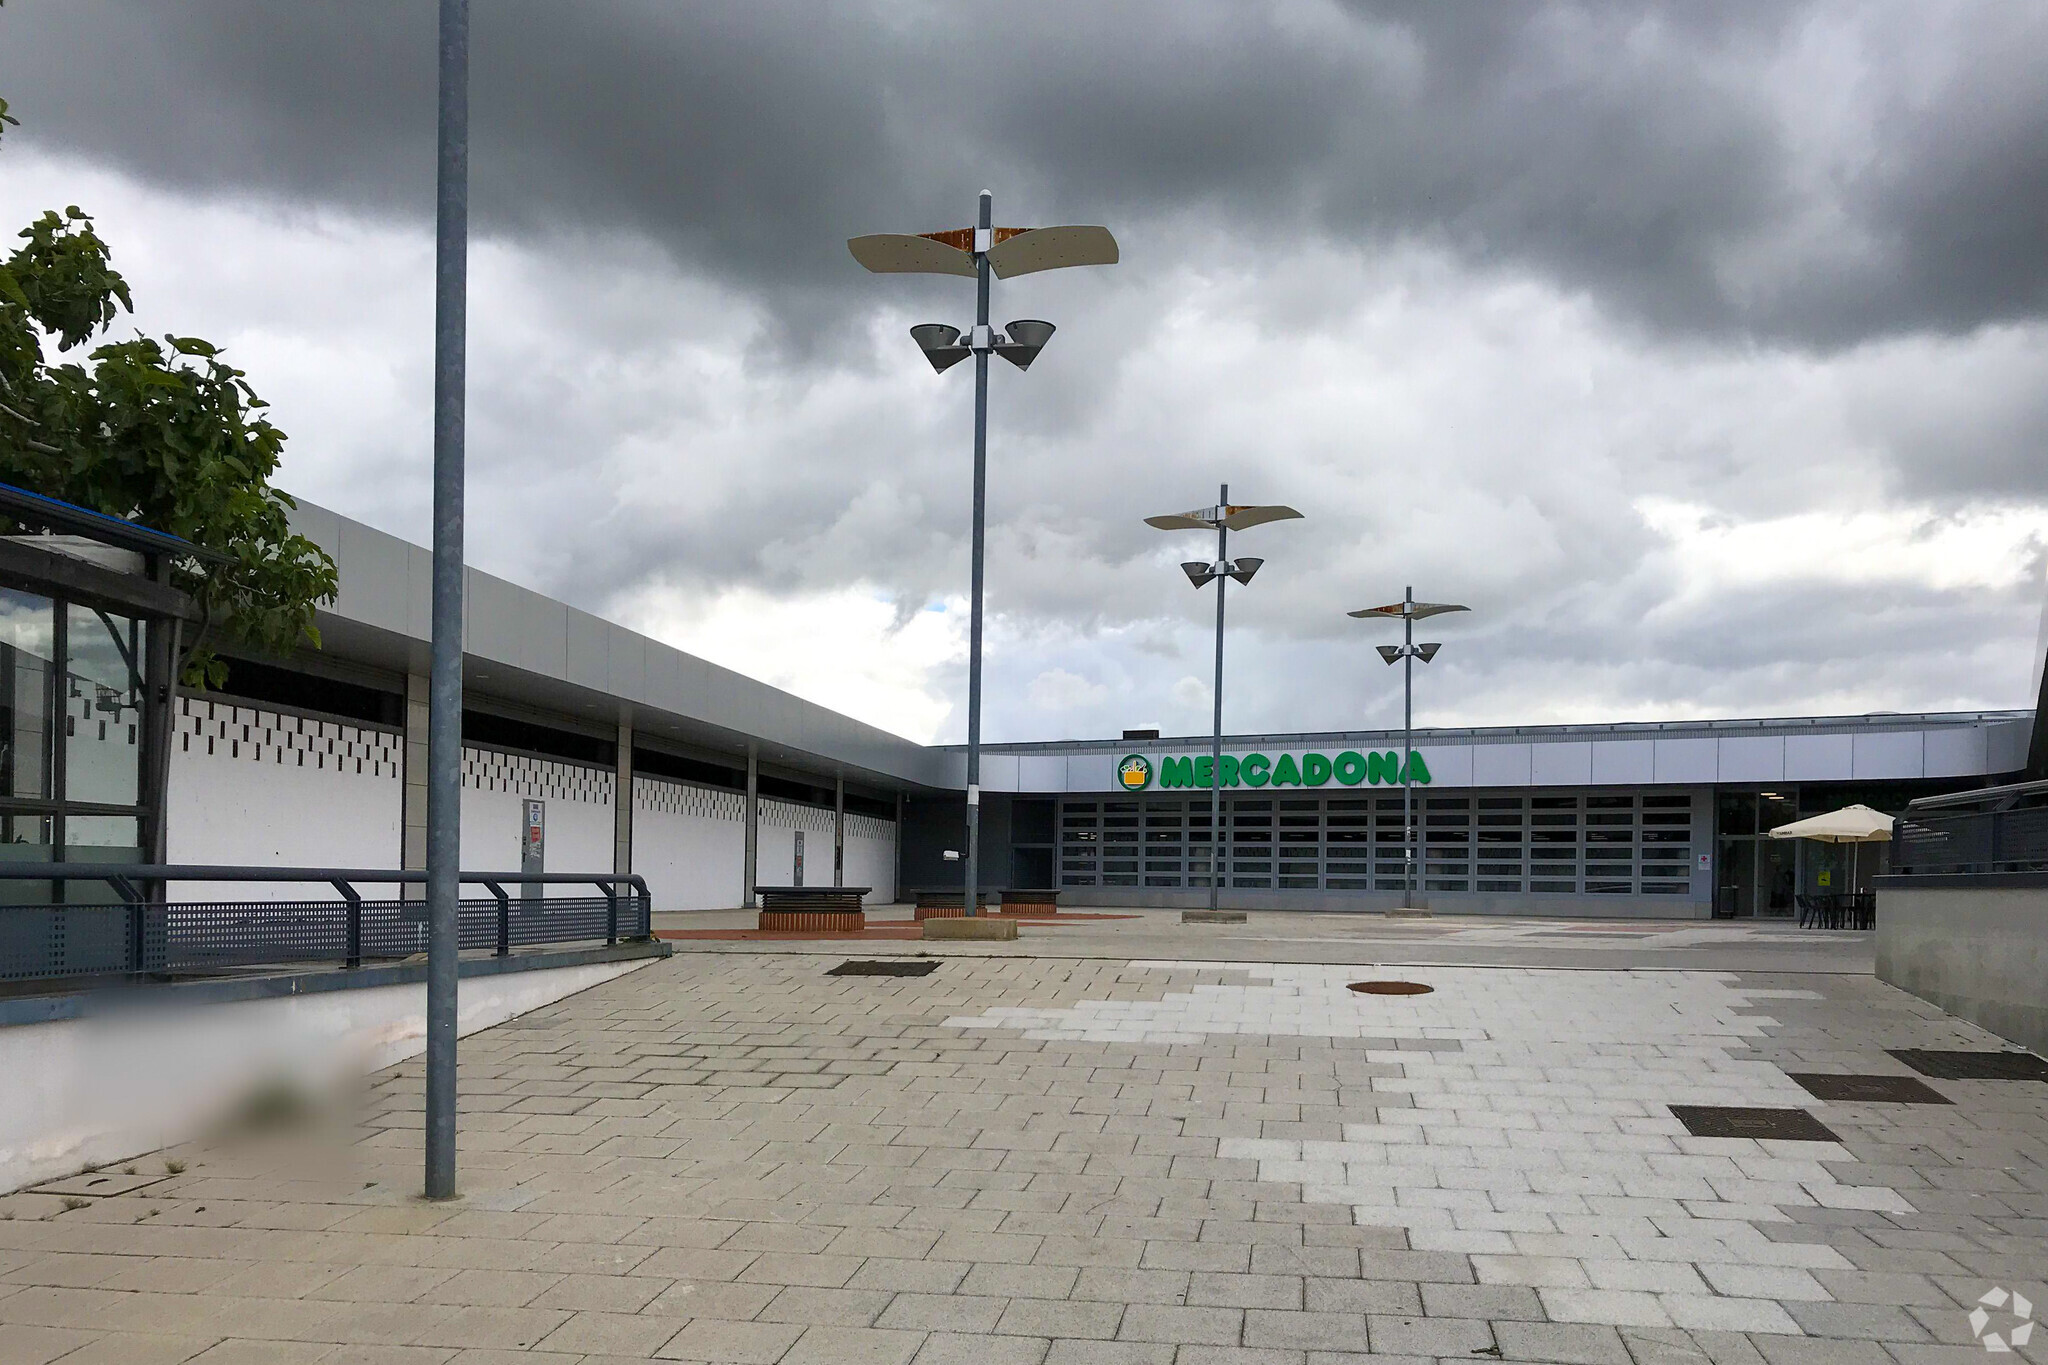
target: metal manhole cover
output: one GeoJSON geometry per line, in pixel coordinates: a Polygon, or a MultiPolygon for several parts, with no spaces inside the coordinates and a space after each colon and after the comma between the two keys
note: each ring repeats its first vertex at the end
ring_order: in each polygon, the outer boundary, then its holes
{"type": "Polygon", "coordinates": [[[1888,1053],[1924,1076],[1942,1079],[1963,1080],[2032,1080],[2048,1082],[2048,1062],[2028,1052],[2007,1051],[1889,1049],[1888,1053]]]}
{"type": "Polygon", "coordinates": [[[1363,994],[1397,996],[1432,993],[1434,988],[1421,983],[1395,980],[1376,980],[1350,983],[1348,989],[1353,992],[1363,994]]]}
{"type": "Polygon", "coordinates": [[[1806,1109],[1792,1109],[1670,1105],[1669,1110],[1693,1136],[1831,1142],[1839,1139],[1806,1109]]]}
{"type": "Polygon", "coordinates": [[[864,960],[848,960],[829,970],[826,975],[841,976],[922,977],[936,970],[939,962],[902,960],[888,961],[864,960]]]}
{"type": "Polygon", "coordinates": [[[1950,1100],[1915,1077],[1896,1075],[1860,1075],[1787,1073],[1791,1079],[1817,1098],[1832,1102],[1896,1103],[1907,1104],[1951,1104],[1950,1100]]]}

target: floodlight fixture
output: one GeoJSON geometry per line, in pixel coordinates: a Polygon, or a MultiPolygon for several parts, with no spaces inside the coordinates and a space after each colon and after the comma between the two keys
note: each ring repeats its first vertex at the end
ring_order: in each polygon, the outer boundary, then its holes
{"type": "MultiPolygon", "coordinates": [[[[1246,556],[1232,561],[1227,555],[1227,532],[1278,520],[1301,518],[1301,514],[1288,506],[1229,505],[1227,484],[1220,488],[1218,506],[1185,513],[1165,514],[1145,518],[1146,524],[1161,530],[1214,530],[1218,537],[1215,561],[1186,561],[1179,567],[1198,590],[1212,581],[1228,578],[1248,585],[1265,560],[1246,556]]],[[[1215,777],[1221,766],[1224,626],[1226,596],[1223,583],[1218,582],[1214,667],[1212,755],[1211,844],[1208,881],[1210,910],[1216,908],[1230,848],[1221,818],[1220,779],[1215,777]]]]}
{"type": "Polygon", "coordinates": [[[942,372],[972,354],[971,347],[962,343],[960,329],[943,324],[920,324],[910,328],[912,337],[936,372],[942,372]]]}
{"type": "Polygon", "coordinates": [[[1073,266],[1115,264],[1120,248],[1105,227],[1073,225],[1029,229],[993,226],[992,194],[981,192],[975,227],[920,234],[883,233],[848,239],[853,258],[870,272],[955,275],[977,281],[976,321],[970,331],[932,322],[911,327],[911,335],[934,370],[941,373],[972,355],[976,362],[971,553],[966,846],[964,852],[965,914],[978,915],[981,670],[984,603],[988,357],[994,353],[1027,371],[1054,333],[1053,323],[1027,318],[1012,322],[1006,335],[990,327],[991,280],[1073,266]]]}
{"type": "Polygon", "coordinates": [[[1461,604],[1416,602],[1412,587],[1406,589],[1401,602],[1352,611],[1347,615],[1363,619],[1397,619],[1404,623],[1403,645],[1378,645],[1376,651],[1387,665],[1404,662],[1404,710],[1403,743],[1398,772],[1403,794],[1404,836],[1404,909],[1415,911],[1423,908],[1417,904],[1416,879],[1417,842],[1411,781],[1412,751],[1412,702],[1413,660],[1431,662],[1441,648],[1441,643],[1415,643],[1413,639],[1414,621],[1437,615],[1470,610],[1461,604]]]}

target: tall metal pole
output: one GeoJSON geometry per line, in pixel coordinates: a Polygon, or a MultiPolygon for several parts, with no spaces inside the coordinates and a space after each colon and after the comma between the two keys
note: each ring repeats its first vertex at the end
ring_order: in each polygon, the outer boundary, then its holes
{"type": "Polygon", "coordinates": [[[1404,589],[1404,710],[1403,749],[1399,759],[1399,770],[1403,791],[1406,875],[1405,880],[1404,909],[1414,909],[1416,897],[1416,830],[1413,811],[1409,756],[1412,750],[1412,667],[1414,659],[1413,631],[1414,609],[1413,588],[1409,586],[1404,589]]]}
{"type": "MultiPolygon", "coordinates": [[[[1216,579],[1218,594],[1216,621],[1214,680],[1212,691],[1213,718],[1212,759],[1212,839],[1209,907],[1213,912],[1219,906],[1219,889],[1227,854],[1226,834],[1220,815],[1222,778],[1220,761],[1223,729],[1223,677],[1226,576],[1219,573],[1216,579]]],[[[1218,539],[1218,565],[1227,561],[1227,528],[1220,522],[1227,512],[1219,512],[1218,539]]],[[[1219,508],[1228,508],[1228,483],[1219,487],[1219,508]]]]}
{"type": "Polygon", "coordinates": [[[462,680],[468,103],[468,0],[440,0],[431,628],[427,872],[428,955],[425,1108],[425,1195],[432,1200],[455,1195],[459,865],[462,680]]]}
{"type": "Polygon", "coordinates": [[[977,308],[973,343],[975,367],[975,407],[971,555],[971,597],[966,829],[964,915],[978,915],[980,771],[980,726],[984,572],[984,532],[986,489],[986,449],[990,359],[989,336],[991,269],[983,244],[983,230],[992,229],[992,194],[985,190],[980,194],[976,236],[977,308]]]}

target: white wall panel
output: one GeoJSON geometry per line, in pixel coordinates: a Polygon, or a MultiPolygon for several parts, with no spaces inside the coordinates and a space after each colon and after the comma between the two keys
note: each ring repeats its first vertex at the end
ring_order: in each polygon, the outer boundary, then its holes
{"type": "MultiPolygon", "coordinates": [[[[395,733],[187,697],[182,699],[170,770],[167,855],[173,863],[267,866],[398,868],[401,859],[402,741],[395,733]]],[[[336,893],[323,883],[312,888],[186,883],[173,886],[172,895],[181,901],[289,893],[328,897],[336,893]]]]}
{"type": "MultiPolygon", "coordinates": [[[[616,775],[608,769],[487,749],[463,748],[461,859],[462,871],[520,871],[525,799],[544,801],[544,870],[549,873],[612,872],[614,823],[612,801],[616,775]]],[[[566,885],[547,889],[551,896],[583,896],[595,893],[593,888],[566,885]]]]}
{"type": "Polygon", "coordinates": [[[1687,783],[1714,783],[1717,779],[1717,745],[1712,738],[1655,739],[1654,781],[1660,784],[1687,783]]]}
{"type": "Polygon", "coordinates": [[[1983,729],[1925,731],[1923,753],[1924,775],[1928,777],[1949,777],[1986,773],[1989,761],[1989,733],[1983,729]]]}
{"type": "Polygon", "coordinates": [[[1531,780],[1531,746],[1526,744],[1473,745],[1473,786],[1527,786],[1531,780]]]}
{"type": "Polygon", "coordinates": [[[1653,740],[1622,740],[1598,741],[1592,744],[1591,780],[1597,784],[1646,784],[1655,781],[1655,744],[1653,740]]]}
{"type": "Polygon", "coordinates": [[[739,907],[743,898],[744,834],[742,794],[644,778],[636,778],[633,849],[634,870],[647,881],[656,911],[739,907]]]}
{"type": "Polygon", "coordinates": [[[846,818],[846,850],[845,885],[866,886],[872,889],[864,901],[875,905],[893,903],[896,894],[895,883],[897,842],[895,822],[850,813],[846,818]]]}
{"type": "Polygon", "coordinates": [[[1592,745],[1587,742],[1531,744],[1531,781],[1534,786],[1580,786],[1589,784],[1592,779],[1592,745]]]}
{"type": "Polygon", "coordinates": [[[1843,781],[1851,778],[1854,736],[1844,734],[1830,735],[1795,735],[1785,737],[1784,777],[1788,781],[1843,781]]]}
{"type": "Polygon", "coordinates": [[[1418,745],[1415,751],[1421,754],[1431,776],[1431,786],[1464,788],[1473,785],[1473,751],[1471,746],[1451,746],[1427,747],[1418,745]]]}
{"type": "Polygon", "coordinates": [[[1858,735],[1854,737],[1852,776],[1859,780],[1917,779],[1923,775],[1923,731],[1911,731],[1858,735]]]}
{"type": "Polygon", "coordinates": [[[1018,755],[983,753],[982,758],[981,786],[988,791],[1013,792],[1020,790],[1019,783],[1020,768],[1018,755]]]}
{"type": "Polygon", "coordinates": [[[805,835],[805,885],[828,886],[832,883],[833,813],[829,810],[762,797],[758,827],[756,885],[783,886],[794,884],[794,833],[801,829],[805,835]]]}
{"type": "Polygon", "coordinates": [[[1069,792],[1103,792],[1117,789],[1114,770],[1120,756],[1106,753],[1091,752],[1071,755],[1069,759],[1069,792]]]}
{"type": "Polygon", "coordinates": [[[1781,736],[1731,736],[1718,740],[1718,780],[1722,782],[1781,782],[1785,780],[1785,739],[1781,736]]]}
{"type": "Polygon", "coordinates": [[[1063,755],[1048,757],[1036,755],[1021,756],[1017,791],[1032,793],[1060,793],[1067,790],[1067,776],[1068,758],[1063,755]]]}
{"type": "Polygon", "coordinates": [[[2016,773],[2025,767],[2033,729],[2033,722],[2008,722],[1988,727],[1987,766],[1991,774],[2007,774],[2016,773]]]}

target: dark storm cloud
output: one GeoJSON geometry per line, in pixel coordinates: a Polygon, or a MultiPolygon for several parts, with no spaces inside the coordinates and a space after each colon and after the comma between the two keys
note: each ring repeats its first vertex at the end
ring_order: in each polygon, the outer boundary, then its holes
{"type": "MultiPolygon", "coordinates": [[[[1362,250],[1402,237],[1447,243],[1475,262],[1531,268],[1661,332],[1751,335],[1825,347],[1917,329],[1959,330],[2039,313],[2048,301],[2048,9],[2030,6],[1749,4],[1211,3],[989,5],[750,3],[576,5],[490,0],[475,7],[475,209],[484,230],[561,241],[619,232],[649,236],[679,259],[832,329],[867,296],[838,243],[850,232],[953,224],[985,182],[1035,215],[1116,221],[1134,249],[1170,254],[1173,219],[1215,218],[1238,256],[1320,233],[1362,250]],[[1849,108],[1815,106],[1812,88],[1851,91],[1849,108]]],[[[418,216],[431,204],[432,5],[226,0],[18,0],[0,14],[0,77],[35,139],[165,182],[418,216]]]]}

